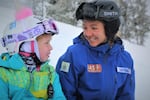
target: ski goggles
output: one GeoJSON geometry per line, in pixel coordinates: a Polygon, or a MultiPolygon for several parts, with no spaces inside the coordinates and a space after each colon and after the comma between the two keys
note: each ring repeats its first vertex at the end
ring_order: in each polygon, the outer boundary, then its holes
{"type": "Polygon", "coordinates": [[[76,13],[77,20],[82,19],[90,19],[97,20],[95,19],[100,20],[102,20],[111,21],[115,19],[118,19],[119,17],[120,16],[118,7],[113,2],[109,5],[110,4],[106,4],[104,5],[105,2],[101,2],[101,4],[93,3],[82,3],[78,9],[76,13]],[[110,8],[111,6],[112,8],[112,9],[110,8]]]}
{"type": "Polygon", "coordinates": [[[20,33],[10,34],[12,35],[7,35],[1,38],[1,43],[4,48],[6,45],[10,43],[17,42],[25,40],[36,37],[37,36],[42,35],[44,33],[54,35],[54,34],[58,34],[58,30],[56,26],[56,25],[52,19],[48,20],[46,20],[38,23],[37,26],[34,27],[26,31],[20,33]]]}

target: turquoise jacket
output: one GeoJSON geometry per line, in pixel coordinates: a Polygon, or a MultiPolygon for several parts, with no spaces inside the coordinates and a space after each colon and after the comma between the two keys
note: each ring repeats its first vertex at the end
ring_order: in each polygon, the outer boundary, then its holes
{"type": "Polygon", "coordinates": [[[40,70],[41,71],[36,71],[36,69],[31,72],[28,71],[26,66],[21,58],[19,54],[15,54],[12,56],[11,56],[7,53],[3,53],[0,57],[0,100],[66,100],[66,99],[62,91],[60,83],[58,74],[55,71],[53,67],[48,64],[48,62],[45,63],[41,65],[40,70]],[[48,99],[47,92],[47,88],[50,83],[52,84],[54,89],[54,93],[53,98],[48,99]]]}

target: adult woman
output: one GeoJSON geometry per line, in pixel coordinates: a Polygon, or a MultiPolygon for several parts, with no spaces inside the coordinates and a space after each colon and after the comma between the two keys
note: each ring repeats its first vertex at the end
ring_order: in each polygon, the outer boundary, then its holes
{"type": "Polygon", "coordinates": [[[85,2],[81,4],[78,8],[76,12],[76,16],[77,20],[81,19],[83,22],[83,32],[79,36],[74,39],[74,44],[68,48],[66,52],[60,58],[57,64],[56,70],[59,73],[63,90],[68,100],[134,100],[135,78],[134,74],[133,61],[130,55],[124,48],[122,44],[122,40],[115,35],[119,29],[120,24],[119,13],[119,9],[115,2],[111,1],[98,1],[90,2],[85,2]]]}

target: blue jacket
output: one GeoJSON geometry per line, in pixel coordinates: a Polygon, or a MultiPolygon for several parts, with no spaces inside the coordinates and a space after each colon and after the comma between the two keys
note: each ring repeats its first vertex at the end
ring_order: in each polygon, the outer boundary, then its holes
{"type": "Polygon", "coordinates": [[[23,61],[19,55],[20,54],[15,54],[12,56],[11,56],[7,53],[5,53],[0,56],[0,100],[66,100],[66,99],[62,91],[60,83],[58,74],[55,71],[53,67],[48,64],[48,62],[47,62],[42,65],[41,66],[40,71],[33,70],[35,71],[31,72],[28,71],[26,66],[23,61]],[[48,99],[47,90],[47,88],[50,83],[52,83],[54,89],[54,93],[53,98],[48,99]]]}
{"type": "Polygon", "coordinates": [[[62,55],[58,61],[56,68],[56,70],[59,74],[63,90],[65,95],[68,100],[134,100],[135,82],[135,77],[133,65],[133,61],[130,55],[127,51],[125,51],[120,38],[116,40],[115,41],[113,46],[112,44],[112,47],[107,43],[102,44],[97,47],[91,47],[81,34],[81,35],[74,39],[74,44],[68,48],[64,55],[62,55]]]}

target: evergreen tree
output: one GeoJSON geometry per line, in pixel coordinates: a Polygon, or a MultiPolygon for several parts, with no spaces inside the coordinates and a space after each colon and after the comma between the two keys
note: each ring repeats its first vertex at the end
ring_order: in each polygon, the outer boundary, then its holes
{"type": "MultiPolygon", "coordinates": [[[[122,37],[132,42],[142,45],[144,44],[144,40],[146,36],[146,31],[147,33],[150,29],[150,23],[149,16],[146,15],[146,9],[147,5],[146,4],[146,0],[113,0],[117,2],[121,9],[121,23],[120,32],[122,37]]],[[[75,12],[79,4],[85,1],[94,1],[92,0],[33,0],[33,5],[34,13],[37,15],[41,16],[52,17],[56,20],[66,23],[74,25],[77,25],[77,22],[75,18],[75,12]]]]}
{"type": "Polygon", "coordinates": [[[120,30],[122,34],[122,36],[126,39],[127,39],[132,42],[142,45],[144,44],[144,39],[146,36],[146,32],[150,31],[149,30],[150,21],[149,20],[147,15],[146,14],[146,0],[118,0],[119,2],[120,8],[121,6],[121,12],[122,10],[121,15],[122,15],[121,18],[122,23],[121,26],[120,30]]]}

